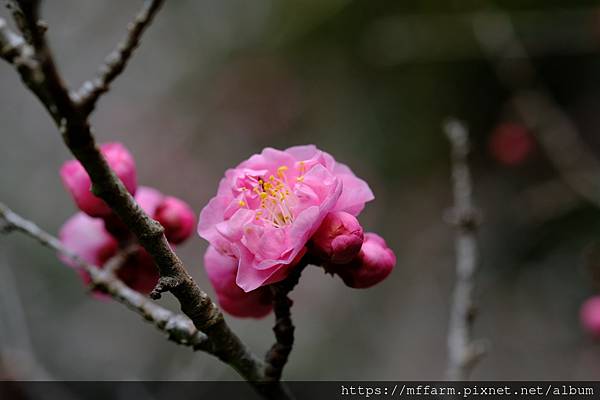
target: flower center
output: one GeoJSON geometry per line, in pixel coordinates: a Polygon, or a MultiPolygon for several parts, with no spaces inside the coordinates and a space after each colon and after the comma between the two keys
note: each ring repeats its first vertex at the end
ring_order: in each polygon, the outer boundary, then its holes
{"type": "Polygon", "coordinates": [[[289,169],[285,166],[282,166],[277,169],[277,176],[271,175],[267,178],[258,178],[258,183],[253,189],[258,195],[260,199],[260,206],[256,213],[256,220],[262,220],[279,228],[293,223],[294,219],[293,209],[297,204],[297,199],[292,190],[285,173],[289,169]]]}
{"type": "MultiPolygon", "coordinates": [[[[287,166],[279,166],[276,171],[276,175],[264,176],[257,176],[247,175],[245,185],[238,188],[242,195],[238,202],[240,207],[245,207],[255,211],[255,220],[264,222],[278,228],[284,227],[293,223],[295,217],[294,210],[297,206],[299,201],[292,189],[294,186],[288,179],[286,175],[287,166]]],[[[299,176],[293,181],[297,184],[301,184],[304,179],[305,167],[304,162],[300,161],[298,167],[299,176]]]]}

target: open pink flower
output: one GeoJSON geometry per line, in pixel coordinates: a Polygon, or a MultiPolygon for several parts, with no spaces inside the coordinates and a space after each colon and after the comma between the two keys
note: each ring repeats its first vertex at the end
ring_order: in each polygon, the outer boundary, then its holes
{"type": "MultiPolygon", "coordinates": [[[[96,217],[104,217],[111,214],[111,210],[105,202],[91,192],[91,181],[88,174],[78,160],[69,160],[63,164],[60,170],[60,174],[65,187],[70,193],[79,209],[91,216],[96,217]]],[[[134,195],[137,187],[137,178],[135,162],[132,156],[126,148],[119,142],[101,144],[100,149],[108,164],[122,181],[127,190],[134,195]]]]}
{"type": "Polygon", "coordinates": [[[343,211],[356,216],[374,196],[366,182],[356,177],[348,167],[335,161],[331,155],[318,149],[313,145],[290,147],[283,151],[267,148],[232,169],[227,170],[219,185],[217,194],[200,213],[198,234],[205,239],[221,254],[231,257],[237,261],[236,284],[245,291],[249,292],[267,284],[276,282],[285,278],[295,263],[306,249],[307,242],[316,231],[327,214],[334,211],[343,211]]]}

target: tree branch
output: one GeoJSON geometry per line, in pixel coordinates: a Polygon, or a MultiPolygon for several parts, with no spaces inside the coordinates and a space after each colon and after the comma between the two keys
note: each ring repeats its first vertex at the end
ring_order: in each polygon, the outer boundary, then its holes
{"type": "Polygon", "coordinates": [[[255,385],[264,378],[264,366],[262,361],[252,354],[228,326],[222,314],[206,293],[201,290],[188,273],[178,256],[173,252],[164,235],[162,226],[147,215],[138,205],[119,179],[110,168],[96,145],[88,120],[88,113],[80,107],[72,99],[58,72],[43,32],[38,21],[38,0],[16,0],[24,17],[25,31],[32,32],[32,43],[36,65],[24,71],[18,69],[22,79],[46,107],[61,132],[64,142],[75,157],[84,167],[91,179],[93,193],[105,201],[132,232],[140,243],[153,258],[161,277],[157,286],[150,296],[156,299],[163,292],[170,291],[179,301],[183,313],[189,317],[197,329],[207,335],[212,345],[212,354],[231,366],[243,377],[255,385]]]}
{"type": "Polygon", "coordinates": [[[454,199],[454,206],[452,214],[452,221],[457,227],[455,247],[456,253],[456,280],[450,317],[448,335],[448,358],[447,378],[451,380],[466,380],[475,365],[484,353],[484,349],[481,343],[472,342],[472,329],[475,317],[475,309],[473,304],[474,278],[478,262],[478,254],[476,236],[479,220],[478,216],[472,201],[472,182],[467,160],[469,149],[469,143],[468,132],[462,123],[456,120],[449,120],[444,125],[444,129],[452,148],[452,176],[454,199]]]}
{"type": "Polygon", "coordinates": [[[124,70],[128,61],[137,47],[140,43],[142,34],[151,23],[154,17],[161,7],[165,0],[144,0],[143,6],[136,16],[133,22],[129,24],[127,33],[123,39],[111,53],[106,58],[104,63],[100,68],[95,78],[83,83],[79,90],[74,95],[76,101],[84,112],[89,114],[94,108],[96,103],[102,94],[107,92],[112,81],[118,77],[124,70]]]}
{"type": "Polygon", "coordinates": [[[267,353],[265,357],[266,364],[265,373],[266,380],[274,382],[281,380],[282,373],[293,347],[295,327],[292,322],[291,315],[291,308],[293,301],[287,296],[298,283],[303,270],[310,263],[304,258],[294,269],[290,275],[283,281],[270,285],[271,292],[273,296],[273,305],[275,317],[275,325],[273,329],[276,338],[276,342],[267,353]]]}
{"type": "MultiPolygon", "coordinates": [[[[0,231],[8,232],[19,231],[36,240],[43,245],[56,251],[72,260],[89,275],[94,286],[137,313],[160,330],[168,334],[169,339],[179,344],[189,346],[197,350],[201,350],[211,353],[210,343],[207,337],[196,329],[190,320],[182,315],[174,313],[150,301],[140,293],[131,289],[122,282],[109,270],[101,269],[84,261],[75,254],[63,246],[59,240],[41,229],[36,224],[21,217],[0,202],[0,231]]],[[[107,263],[115,265],[123,261],[122,254],[118,254],[107,263]]]]}

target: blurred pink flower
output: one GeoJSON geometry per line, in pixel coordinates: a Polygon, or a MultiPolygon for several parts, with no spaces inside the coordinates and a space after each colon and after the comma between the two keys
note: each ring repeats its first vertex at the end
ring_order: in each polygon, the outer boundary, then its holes
{"type": "Polygon", "coordinates": [[[311,243],[311,251],[327,262],[338,264],[344,264],[350,262],[360,251],[364,239],[363,230],[358,220],[353,215],[340,211],[327,214],[316,233],[312,236],[311,243]]]}
{"type": "Polygon", "coordinates": [[[396,258],[394,253],[387,245],[384,239],[375,233],[365,233],[362,247],[357,257],[353,261],[348,264],[339,266],[334,270],[342,279],[347,286],[354,288],[368,288],[382,281],[390,274],[396,263],[396,258]]]}
{"type": "Polygon", "coordinates": [[[270,292],[268,288],[259,288],[247,293],[242,290],[236,283],[236,276],[238,265],[238,260],[230,256],[221,254],[213,246],[209,246],[204,257],[204,263],[207,274],[215,290],[219,304],[225,311],[234,316],[260,318],[265,316],[272,310],[272,301],[270,292]]]}
{"type": "Polygon", "coordinates": [[[356,177],[348,167],[335,161],[331,155],[318,149],[313,145],[290,147],[284,151],[267,148],[226,172],[219,185],[217,194],[200,213],[198,230],[199,235],[205,239],[222,255],[232,257],[237,263],[236,282],[239,287],[248,292],[285,278],[306,248],[307,243],[328,213],[336,211],[343,211],[356,216],[374,196],[366,182],[356,177]]]}
{"type": "MultiPolygon", "coordinates": [[[[63,246],[80,257],[84,261],[97,266],[101,266],[110,258],[115,255],[118,249],[118,242],[105,230],[103,220],[92,218],[82,212],[78,212],[67,220],[61,228],[59,234],[59,238],[63,246]]],[[[73,268],[78,266],[70,258],[60,256],[61,260],[73,268]]]]}
{"type": "Polygon", "coordinates": [[[582,305],[580,311],[580,318],[581,324],[584,330],[596,338],[600,338],[600,295],[596,295],[586,300],[582,305]]]}
{"type": "MultiPolygon", "coordinates": [[[[111,214],[111,210],[106,203],[91,192],[91,181],[88,174],[78,160],[69,160],[62,165],[60,173],[64,186],[70,193],[79,209],[89,215],[95,217],[103,217],[111,214]]],[[[121,180],[130,193],[135,194],[137,187],[137,179],[135,162],[132,156],[126,148],[119,142],[101,144],[100,149],[110,167],[121,180]]]]}

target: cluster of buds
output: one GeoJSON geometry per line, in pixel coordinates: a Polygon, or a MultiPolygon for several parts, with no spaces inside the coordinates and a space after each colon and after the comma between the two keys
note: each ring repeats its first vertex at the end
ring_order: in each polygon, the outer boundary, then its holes
{"type": "Polygon", "coordinates": [[[395,254],[387,245],[384,239],[378,235],[370,232],[364,233],[362,227],[356,217],[346,212],[332,212],[327,215],[319,228],[309,243],[309,250],[322,261],[324,268],[329,272],[339,275],[346,285],[352,288],[368,288],[380,282],[390,274],[396,262],[395,254]]]}
{"type": "MultiPolygon", "coordinates": [[[[125,249],[129,249],[125,262],[118,266],[115,273],[128,286],[143,293],[149,293],[158,281],[158,272],[151,257],[136,241],[132,234],[113,212],[103,200],[93,194],[90,177],[78,160],[69,160],[63,164],[60,174],[65,187],[70,194],[80,211],[67,220],[60,230],[59,236],[63,245],[89,263],[102,267],[112,258],[125,249]]],[[[120,143],[107,143],[100,146],[100,150],[108,164],[140,206],[149,216],[159,222],[164,228],[166,237],[172,246],[182,243],[192,234],[195,224],[195,215],[189,206],[178,198],[164,195],[159,191],[150,187],[138,186],[135,162],[128,150],[120,143]]],[[[81,274],[85,283],[89,285],[89,277],[83,270],[81,274]]],[[[75,267],[73,262],[63,258],[66,264],[75,267]]]]}

